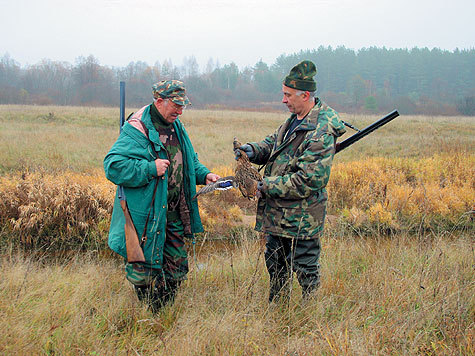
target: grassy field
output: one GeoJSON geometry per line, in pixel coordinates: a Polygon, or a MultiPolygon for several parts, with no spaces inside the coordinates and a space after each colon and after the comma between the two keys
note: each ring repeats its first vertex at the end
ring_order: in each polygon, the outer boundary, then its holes
{"type": "MultiPolygon", "coordinates": [[[[300,289],[295,281],[290,304],[271,307],[266,303],[268,278],[263,261],[263,241],[247,226],[231,229],[220,225],[219,212],[225,210],[228,220],[240,220],[242,202],[234,192],[208,197],[199,202],[207,229],[196,248],[196,256],[190,259],[191,271],[174,304],[155,316],[139,303],[123,274],[121,261],[104,249],[108,212],[114,188],[102,176],[102,159],[118,136],[118,110],[104,108],[0,106],[0,233],[3,237],[0,290],[0,355],[197,355],[475,355],[475,249],[473,212],[475,205],[475,117],[401,117],[336,156],[329,188],[331,215],[322,242],[322,285],[314,301],[301,304],[300,289]],[[86,238],[81,232],[93,231],[101,243],[89,244],[85,252],[72,251],[58,259],[48,251],[46,243],[27,253],[17,251],[17,242],[27,243],[40,232],[47,241],[59,239],[79,248],[86,238]],[[228,242],[210,241],[214,230],[228,237],[228,242]],[[8,212],[21,214],[13,220],[8,212]]],[[[202,162],[224,175],[230,173],[234,162],[231,146],[234,135],[242,141],[257,140],[274,131],[286,117],[286,113],[187,110],[182,119],[202,162]]],[[[342,118],[360,128],[376,120],[377,116],[359,116],[342,114],[342,118]]]]}
{"type": "MultiPolygon", "coordinates": [[[[93,168],[101,168],[103,158],[118,136],[118,110],[110,108],[52,107],[22,106],[0,106],[0,173],[15,170],[42,168],[81,171],[87,171],[93,168]]],[[[456,149],[462,149],[473,153],[475,149],[475,117],[450,117],[402,116],[336,156],[335,163],[345,162],[378,156],[403,158],[408,157],[414,158],[429,157],[436,153],[450,152],[456,149]]],[[[186,110],[182,118],[195,148],[202,162],[209,167],[228,166],[233,163],[232,141],[234,136],[243,142],[261,140],[276,129],[289,114],[251,112],[191,110],[186,110]]],[[[341,114],[342,118],[361,129],[380,117],[375,116],[351,115],[341,114]]],[[[343,139],[353,133],[349,128],[343,139]]],[[[136,109],[126,109],[130,113],[136,109]]]]}

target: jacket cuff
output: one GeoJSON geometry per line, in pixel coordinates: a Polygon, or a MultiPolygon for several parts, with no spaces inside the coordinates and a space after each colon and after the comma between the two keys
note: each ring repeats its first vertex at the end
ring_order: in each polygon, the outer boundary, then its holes
{"type": "Polygon", "coordinates": [[[266,193],[268,191],[269,187],[269,182],[267,178],[263,178],[262,181],[263,185],[261,191],[262,193],[266,193]]]}
{"type": "Polygon", "coordinates": [[[201,176],[198,176],[197,174],[197,184],[201,185],[205,185],[206,183],[206,176],[210,173],[212,172],[207,169],[206,170],[201,176]]]}
{"type": "Polygon", "coordinates": [[[250,160],[252,163],[256,163],[258,155],[259,150],[259,146],[258,143],[254,142],[250,142],[246,143],[249,144],[252,148],[254,155],[251,160],[251,157],[250,160]]]}
{"type": "Polygon", "coordinates": [[[148,162],[148,172],[149,176],[156,177],[158,176],[155,161],[150,161],[152,162],[148,162]]]}

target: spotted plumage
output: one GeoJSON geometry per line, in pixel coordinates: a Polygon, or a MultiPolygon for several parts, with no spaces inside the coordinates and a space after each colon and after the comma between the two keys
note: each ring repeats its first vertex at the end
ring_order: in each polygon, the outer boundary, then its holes
{"type": "MultiPolygon", "coordinates": [[[[262,178],[262,177],[257,170],[251,163],[245,152],[241,150],[241,155],[238,157],[235,170],[235,175],[221,178],[215,182],[207,185],[202,188],[195,194],[194,198],[202,194],[205,194],[217,190],[225,190],[238,187],[244,197],[251,199],[256,198],[257,188],[257,184],[262,178]]],[[[241,143],[234,137],[233,146],[234,150],[239,149],[241,143]]]]}

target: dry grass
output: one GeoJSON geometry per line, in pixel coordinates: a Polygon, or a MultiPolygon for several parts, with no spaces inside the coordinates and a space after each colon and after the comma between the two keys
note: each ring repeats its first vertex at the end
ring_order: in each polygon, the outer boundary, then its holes
{"type": "Polygon", "coordinates": [[[266,301],[268,280],[263,261],[263,244],[251,236],[242,235],[239,245],[216,248],[206,242],[197,259],[201,269],[191,259],[192,269],[188,280],[180,290],[175,305],[167,307],[155,317],[137,300],[129,284],[125,281],[119,262],[80,255],[66,262],[45,264],[16,256],[8,256],[2,260],[0,288],[0,326],[4,331],[0,336],[0,352],[5,355],[58,354],[71,355],[163,355],[387,355],[391,354],[424,355],[473,355],[475,351],[475,296],[473,238],[459,236],[456,240],[445,236],[412,238],[402,235],[395,239],[327,238],[323,240],[322,284],[314,300],[306,304],[300,304],[300,289],[295,282],[289,308],[280,304],[270,309],[266,301]]]}
{"type": "MultiPolygon", "coordinates": [[[[475,152],[475,133],[474,118],[468,117],[401,116],[386,125],[336,156],[336,163],[359,160],[363,157],[418,158],[429,157],[436,153],[449,153],[460,146],[463,151],[475,152]]],[[[185,124],[195,146],[200,154],[200,158],[212,167],[221,165],[232,160],[232,140],[235,135],[243,142],[257,141],[274,132],[287,117],[289,113],[259,113],[253,112],[190,110],[182,117],[185,124]]],[[[352,115],[342,113],[341,118],[361,129],[380,118],[373,115],[352,115]]],[[[342,140],[355,133],[347,128],[347,133],[338,140],[342,140]]]]}
{"type": "MultiPolygon", "coordinates": [[[[330,229],[337,229],[344,234],[356,232],[367,235],[382,233],[418,232],[425,231],[474,230],[475,178],[475,156],[464,152],[455,152],[451,155],[438,155],[425,159],[403,159],[377,158],[335,165],[329,187],[329,199],[330,229]]],[[[13,233],[7,238],[17,245],[54,249],[85,248],[104,248],[106,241],[115,190],[114,184],[106,180],[101,170],[89,174],[69,172],[35,172],[0,176],[0,224],[13,233]]],[[[238,189],[224,192],[217,192],[199,197],[199,204],[202,220],[209,237],[216,238],[228,238],[244,227],[248,229],[253,227],[256,203],[243,198],[238,189]]],[[[232,166],[221,166],[214,170],[222,176],[232,175],[232,166]]]]}
{"type": "MultiPolygon", "coordinates": [[[[64,243],[76,241],[76,246],[104,246],[114,188],[102,175],[102,159],[118,135],[118,109],[0,106],[0,235],[14,242],[2,246],[0,293],[0,353],[7,355],[293,355],[475,355],[475,251],[473,210],[475,185],[474,178],[475,127],[471,117],[402,117],[337,155],[330,183],[329,213],[333,215],[323,237],[322,283],[315,300],[302,306],[298,286],[295,281],[290,305],[270,307],[266,302],[268,278],[263,261],[263,244],[248,227],[254,205],[232,191],[208,195],[199,200],[207,232],[196,247],[197,259],[189,258],[192,269],[174,304],[155,317],[138,302],[130,285],[125,281],[120,260],[101,257],[105,252],[74,253],[69,259],[55,260],[42,249],[58,239],[64,243]],[[12,246],[21,241],[34,241],[40,236],[50,242],[37,244],[36,255],[17,254],[12,246]],[[230,242],[211,242],[210,232],[233,238],[230,242]]],[[[259,140],[278,127],[287,114],[220,111],[190,110],[182,117],[202,162],[223,175],[229,175],[234,161],[231,146],[234,135],[243,141],[259,140]]],[[[343,115],[343,118],[361,128],[374,121],[376,117],[343,115]]]]}
{"type": "Polygon", "coordinates": [[[340,216],[340,220],[351,225],[353,229],[375,227],[386,229],[411,231],[428,228],[449,229],[459,226],[473,226],[475,211],[475,155],[464,151],[453,150],[450,154],[436,154],[429,158],[417,159],[372,158],[361,161],[335,164],[329,184],[329,212],[340,216]]]}
{"type": "Polygon", "coordinates": [[[85,172],[93,168],[101,167],[103,158],[118,135],[118,119],[112,119],[114,110],[110,109],[75,108],[68,107],[0,106],[0,173],[26,169],[31,170],[42,169],[63,170],[68,169],[85,172]]]}

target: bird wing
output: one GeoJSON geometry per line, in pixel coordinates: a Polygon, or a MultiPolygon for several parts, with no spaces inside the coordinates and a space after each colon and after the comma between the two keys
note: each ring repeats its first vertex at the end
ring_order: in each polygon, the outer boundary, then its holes
{"type": "Polygon", "coordinates": [[[217,190],[226,190],[237,187],[237,183],[234,177],[235,176],[227,176],[229,177],[224,177],[220,178],[215,182],[206,185],[202,188],[194,195],[192,199],[194,199],[198,196],[202,194],[204,194],[217,190]]]}

